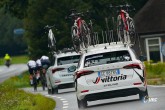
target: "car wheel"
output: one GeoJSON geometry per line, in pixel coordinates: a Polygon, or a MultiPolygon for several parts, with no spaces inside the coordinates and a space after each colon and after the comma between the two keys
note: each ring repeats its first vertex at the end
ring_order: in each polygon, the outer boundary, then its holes
{"type": "Polygon", "coordinates": [[[77,91],[77,83],[76,81],[74,87],[75,85],[75,91],[77,91]]]}
{"type": "Polygon", "coordinates": [[[86,99],[82,99],[82,100],[77,99],[78,108],[83,108],[83,109],[87,107],[87,100],[86,99]]]}
{"type": "Polygon", "coordinates": [[[48,94],[52,94],[52,89],[49,89],[48,87],[48,94]]]}
{"type": "Polygon", "coordinates": [[[53,95],[54,93],[58,94],[58,87],[52,89],[53,95]]]}
{"type": "Polygon", "coordinates": [[[144,100],[145,97],[148,97],[148,90],[146,88],[146,91],[141,91],[139,94],[139,98],[140,100],[144,100]]]}

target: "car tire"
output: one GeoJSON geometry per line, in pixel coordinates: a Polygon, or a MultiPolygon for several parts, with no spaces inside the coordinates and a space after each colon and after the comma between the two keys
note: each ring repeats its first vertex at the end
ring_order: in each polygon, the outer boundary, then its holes
{"type": "Polygon", "coordinates": [[[52,89],[53,94],[56,93],[54,94],[58,94],[58,87],[52,89]]]}
{"type": "Polygon", "coordinates": [[[77,91],[77,82],[75,80],[75,86],[74,84],[75,87],[75,91],[77,91]]]}
{"type": "Polygon", "coordinates": [[[87,107],[87,100],[86,99],[82,99],[82,100],[77,99],[78,108],[82,109],[81,108],[83,109],[87,107]]]}
{"type": "Polygon", "coordinates": [[[52,94],[52,89],[49,89],[48,87],[48,94],[52,94]]]}
{"type": "Polygon", "coordinates": [[[140,100],[144,100],[145,97],[148,97],[148,90],[146,88],[146,91],[140,91],[139,96],[139,98],[140,100]]]}

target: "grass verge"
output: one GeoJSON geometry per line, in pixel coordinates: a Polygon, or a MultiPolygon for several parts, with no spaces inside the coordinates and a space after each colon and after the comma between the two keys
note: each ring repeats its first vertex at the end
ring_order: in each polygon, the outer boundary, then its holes
{"type": "Polygon", "coordinates": [[[159,62],[155,64],[152,63],[152,61],[148,62],[144,62],[146,68],[147,74],[147,83],[150,85],[160,85],[165,84],[165,63],[159,62]]]}
{"type": "MultiPolygon", "coordinates": [[[[18,56],[11,56],[11,60],[12,58],[11,63],[14,64],[27,63],[29,59],[30,58],[26,55],[22,55],[18,56]]],[[[5,58],[0,58],[0,65],[4,65],[4,61],[5,63],[4,59],[5,58]]]]}
{"type": "Polygon", "coordinates": [[[5,81],[1,84],[0,85],[0,99],[1,97],[0,104],[0,110],[53,110],[55,108],[55,104],[56,104],[54,100],[43,96],[39,94],[35,95],[30,93],[28,93],[18,88],[27,87],[29,86],[29,76],[28,72],[26,72],[22,74],[17,76],[12,77],[9,79],[5,81]]]}

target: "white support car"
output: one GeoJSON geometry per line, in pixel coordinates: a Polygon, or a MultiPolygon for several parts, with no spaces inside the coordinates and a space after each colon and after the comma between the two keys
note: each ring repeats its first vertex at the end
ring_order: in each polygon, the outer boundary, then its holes
{"type": "Polygon", "coordinates": [[[80,54],[78,54],[75,52],[67,52],[65,53],[56,54],[55,57],[55,62],[54,66],[49,67],[46,74],[47,82],[48,92],[49,94],[58,93],[58,89],[60,88],[71,87],[69,86],[74,86],[74,80],[73,75],[76,69],[80,56],[80,54]]]}
{"type": "Polygon", "coordinates": [[[87,51],[82,54],[84,55],[82,55],[79,63],[78,68],[75,73],[75,86],[77,98],[78,107],[83,108],[87,107],[87,101],[92,101],[101,99],[105,99],[118,97],[122,97],[139,94],[139,98],[141,99],[146,96],[148,96],[147,86],[146,81],[146,73],[145,68],[142,62],[137,58],[133,49],[132,50],[130,46],[117,43],[119,44],[99,44],[94,47],[89,47],[87,51]]]}

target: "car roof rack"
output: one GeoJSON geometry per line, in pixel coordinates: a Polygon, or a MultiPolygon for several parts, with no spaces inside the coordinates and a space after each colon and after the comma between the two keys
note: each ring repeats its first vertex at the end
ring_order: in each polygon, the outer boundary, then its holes
{"type": "Polygon", "coordinates": [[[66,53],[71,52],[71,53],[75,52],[75,51],[73,47],[71,48],[63,48],[62,50],[58,50],[56,53],[57,54],[66,53]]]}
{"type": "Polygon", "coordinates": [[[102,41],[100,44],[99,34],[98,32],[94,32],[93,39],[95,39],[95,43],[94,44],[96,45],[91,45],[86,48],[80,48],[80,53],[84,53],[84,52],[86,53],[90,51],[95,51],[99,48],[103,49],[112,48],[127,47],[131,47],[134,45],[129,42],[122,42],[122,40],[120,36],[119,35],[115,35],[114,37],[114,32],[113,30],[109,30],[107,31],[102,31],[101,33],[102,37],[102,41]]]}

